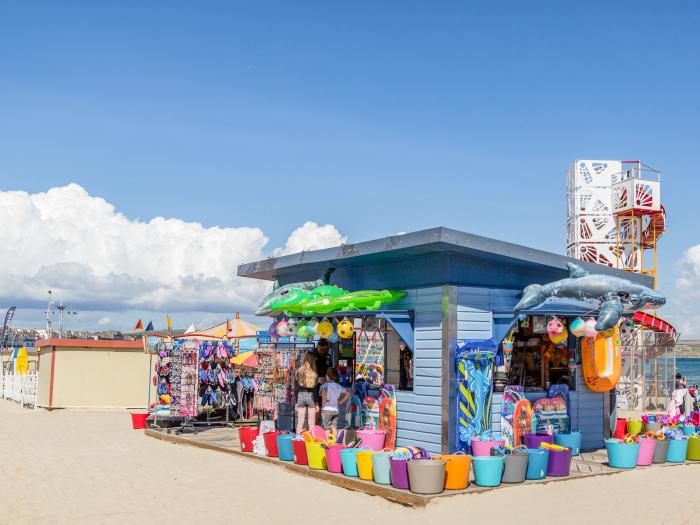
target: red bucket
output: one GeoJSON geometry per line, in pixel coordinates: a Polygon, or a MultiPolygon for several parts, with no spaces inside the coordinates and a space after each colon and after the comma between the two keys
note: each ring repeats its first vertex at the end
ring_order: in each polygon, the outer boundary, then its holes
{"type": "Polygon", "coordinates": [[[267,456],[272,457],[279,457],[278,447],[277,442],[277,436],[283,432],[279,431],[273,431],[271,432],[267,432],[263,434],[264,441],[266,450],[267,456]]]}
{"type": "Polygon", "coordinates": [[[626,426],[627,424],[627,419],[623,418],[617,418],[616,423],[615,430],[612,437],[618,439],[622,438],[627,432],[626,426]]]}
{"type": "Polygon", "coordinates": [[[132,425],[133,429],[146,429],[146,420],[149,414],[147,413],[131,413],[132,425]]]}
{"type": "Polygon", "coordinates": [[[292,439],[292,446],[294,458],[294,463],[298,465],[307,465],[308,463],[306,447],[306,443],[302,440],[296,440],[292,439]]]}
{"type": "Polygon", "coordinates": [[[258,428],[245,426],[239,428],[239,436],[241,451],[244,452],[253,452],[253,444],[258,435],[258,428]]]}

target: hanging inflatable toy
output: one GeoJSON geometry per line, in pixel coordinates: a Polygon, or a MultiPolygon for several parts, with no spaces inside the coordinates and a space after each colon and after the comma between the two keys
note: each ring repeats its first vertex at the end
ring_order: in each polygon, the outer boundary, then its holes
{"type": "Polygon", "coordinates": [[[564,331],[564,327],[562,322],[558,318],[554,317],[551,321],[548,322],[547,327],[547,332],[550,338],[558,336],[564,331]]]}
{"type": "Polygon", "coordinates": [[[310,328],[306,321],[301,321],[297,324],[296,335],[301,339],[309,339],[313,337],[313,333],[310,328]]]}
{"type": "Polygon", "coordinates": [[[337,332],[340,338],[344,339],[348,339],[352,336],[354,329],[352,322],[345,317],[337,326],[337,332]]]}
{"type": "Polygon", "coordinates": [[[318,324],[317,329],[317,334],[322,338],[329,338],[333,333],[333,327],[331,323],[326,318],[322,318],[324,319],[318,324]]]}
{"type": "Polygon", "coordinates": [[[277,322],[275,321],[273,321],[270,326],[268,330],[271,337],[275,338],[278,337],[277,330],[277,322]]]}
{"type": "Polygon", "coordinates": [[[287,322],[287,331],[290,336],[295,334],[296,333],[297,325],[297,321],[294,319],[288,319],[287,322]]]}
{"type": "Polygon", "coordinates": [[[585,324],[584,320],[579,317],[575,319],[569,323],[569,329],[572,334],[577,337],[584,336],[585,324]]]}
{"type": "Polygon", "coordinates": [[[289,334],[286,320],[282,320],[277,323],[276,328],[276,332],[278,336],[283,337],[287,337],[289,334]]]}
{"type": "Polygon", "coordinates": [[[564,331],[559,334],[555,336],[550,336],[550,341],[556,345],[558,345],[561,343],[565,343],[568,338],[568,332],[565,327],[563,330],[564,331]]]}
{"type": "Polygon", "coordinates": [[[598,333],[597,329],[596,328],[596,320],[592,318],[589,319],[585,321],[584,332],[584,336],[587,337],[595,337],[598,333]]]}

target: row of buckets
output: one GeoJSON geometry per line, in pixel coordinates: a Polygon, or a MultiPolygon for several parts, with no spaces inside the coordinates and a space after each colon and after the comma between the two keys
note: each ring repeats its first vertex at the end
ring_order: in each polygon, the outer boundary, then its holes
{"type": "MultiPolygon", "coordinates": [[[[663,429],[664,425],[660,422],[649,422],[645,423],[640,420],[634,420],[622,418],[617,418],[615,429],[612,438],[622,438],[626,435],[637,435],[642,433],[651,432],[655,433],[663,429]]],[[[694,425],[684,425],[679,427],[684,435],[690,436],[696,434],[700,428],[694,425]]],[[[673,425],[668,428],[677,428],[679,425],[673,425]]]]}
{"type": "MultiPolygon", "coordinates": [[[[430,457],[424,449],[408,447],[403,455],[387,449],[349,448],[342,444],[328,444],[318,440],[302,440],[293,434],[275,431],[262,434],[266,455],[314,469],[327,471],[421,494],[438,494],[446,490],[462,490],[468,487],[472,469],[475,483],[484,487],[493,487],[505,483],[519,483],[529,479],[536,480],[551,476],[569,476],[572,454],[579,454],[581,437],[579,432],[572,435],[560,435],[558,440],[562,445],[560,450],[548,450],[539,446],[540,441],[548,441],[553,436],[539,436],[531,442],[533,448],[519,447],[507,456],[490,456],[491,448],[503,445],[500,441],[473,442],[472,457],[462,453],[430,457]],[[573,441],[574,448],[563,444],[568,440],[573,441]]],[[[241,451],[253,452],[253,442],[259,438],[258,429],[250,427],[240,427],[241,451]]]]}
{"type": "Polygon", "coordinates": [[[640,466],[648,466],[652,464],[667,463],[683,463],[687,460],[700,461],[700,435],[687,438],[658,440],[651,438],[641,437],[637,443],[626,443],[614,438],[606,440],[606,446],[609,464],[613,468],[630,469],[640,466]]]}

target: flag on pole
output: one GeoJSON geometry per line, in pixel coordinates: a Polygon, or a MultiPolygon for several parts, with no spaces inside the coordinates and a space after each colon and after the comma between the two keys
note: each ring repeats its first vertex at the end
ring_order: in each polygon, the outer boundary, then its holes
{"type": "Polygon", "coordinates": [[[1,347],[4,349],[9,331],[9,326],[15,313],[16,307],[14,306],[8,309],[5,317],[2,335],[1,347]]]}
{"type": "Polygon", "coordinates": [[[172,320],[169,315],[166,315],[167,325],[168,331],[168,333],[171,337],[172,333],[172,329],[173,325],[172,320]]]}
{"type": "Polygon", "coordinates": [[[153,331],[154,329],[154,327],[152,321],[149,321],[149,322],[146,328],[146,331],[153,331]]]}
{"type": "Polygon", "coordinates": [[[135,331],[142,331],[143,329],[142,319],[139,319],[134,328],[135,331]]]}

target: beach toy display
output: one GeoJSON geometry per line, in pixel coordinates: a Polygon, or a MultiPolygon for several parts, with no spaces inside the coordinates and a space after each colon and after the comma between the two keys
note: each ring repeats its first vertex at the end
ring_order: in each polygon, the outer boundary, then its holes
{"type": "Polygon", "coordinates": [[[372,459],[373,476],[376,484],[388,485],[391,483],[390,468],[390,457],[391,451],[388,449],[384,449],[384,451],[373,454],[372,459]]]}
{"type": "Polygon", "coordinates": [[[278,456],[280,460],[285,461],[294,461],[294,454],[293,450],[292,441],[295,435],[288,433],[281,433],[277,435],[277,442],[278,456]]]}
{"type": "Polygon", "coordinates": [[[263,437],[267,456],[270,457],[278,457],[279,455],[277,444],[277,437],[283,432],[277,431],[270,432],[263,433],[263,437]]]}
{"type": "Polygon", "coordinates": [[[627,420],[627,433],[633,435],[637,435],[642,432],[643,428],[643,424],[641,420],[627,420]]]}
{"type": "Polygon", "coordinates": [[[327,470],[327,462],[324,448],[323,447],[323,443],[319,441],[306,441],[306,445],[307,459],[309,468],[317,470],[327,470]]]}
{"type": "Polygon", "coordinates": [[[532,449],[528,447],[528,463],[526,475],[526,479],[531,480],[545,479],[546,475],[549,456],[549,450],[541,448],[532,449]]]}
{"type": "Polygon", "coordinates": [[[541,443],[545,443],[552,444],[554,441],[554,436],[546,434],[538,433],[528,433],[523,436],[523,440],[525,445],[529,448],[540,448],[541,443]]]}
{"type": "Polygon", "coordinates": [[[497,447],[502,447],[505,445],[505,441],[501,440],[494,440],[491,438],[483,438],[474,437],[471,441],[471,446],[472,456],[489,456],[491,453],[491,449],[497,447]]]}
{"type": "Polygon", "coordinates": [[[677,429],[670,429],[665,432],[666,439],[669,440],[668,451],[666,461],[672,463],[682,463],[686,461],[689,440],[677,429]]]}
{"type": "Polygon", "coordinates": [[[688,444],[686,458],[687,460],[700,461],[700,436],[695,435],[691,437],[687,440],[688,444]]]}
{"type": "Polygon", "coordinates": [[[370,428],[365,428],[357,431],[357,436],[361,441],[362,448],[370,450],[379,451],[383,450],[384,448],[386,434],[383,430],[379,430],[370,428]]]}
{"type": "Polygon", "coordinates": [[[683,434],[687,436],[691,436],[696,434],[696,427],[693,425],[684,425],[680,427],[683,434]]]}
{"type": "Polygon", "coordinates": [[[343,444],[335,444],[333,445],[328,445],[325,449],[327,468],[329,472],[336,473],[342,473],[342,462],[340,452],[347,447],[343,444]]]}
{"type": "Polygon", "coordinates": [[[639,441],[632,436],[621,439],[610,438],[605,441],[609,465],[614,468],[625,469],[630,469],[635,468],[638,460],[640,447],[639,441]]]}
{"type": "Polygon", "coordinates": [[[239,428],[239,435],[240,447],[242,452],[253,452],[254,446],[254,442],[258,436],[258,428],[245,426],[239,428]]]}
{"type": "Polygon", "coordinates": [[[462,490],[467,488],[469,483],[469,475],[471,466],[472,458],[464,453],[434,456],[433,460],[440,460],[445,462],[445,469],[446,475],[444,488],[448,490],[462,490]]]}
{"type": "Polygon", "coordinates": [[[652,464],[657,441],[651,437],[646,436],[642,436],[639,441],[640,445],[640,449],[638,458],[637,463],[638,466],[648,466],[652,464]]]}
{"type": "Polygon", "coordinates": [[[572,457],[572,451],[570,448],[542,442],[541,447],[549,451],[547,467],[547,476],[558,477],[564,477],[569,476],[572,457]]]}
{"type": "Polygon", "coordinates": [[[647,433],[651,432],[654,433],[658,432],[662,429],[663,425],[661,421],[663,416],[661,415],[648,414],[641,417],[644,428],[644,432],[647,433]]]}
{"type": "Polygon", "coordinates": [[[358,477],[359,473],[358,474],[357,454],[366,451],[366,449],[352,448],[346,448],[339,451],[344,475],[350,477],[358,477]]]}
{"type": "Polygon", "coordinates": [[[372,456],[377,452],[373,451],[369,451],[365,450],[356,454],[357,467],[358,473],[358,477],[361,479],[371,481],[373,480],[373,469],[372,456]]]}
{"type": "Polygon", "coordinates": [[[520,483],[525,481],[527,472],[528,462],[528,449],[524,446],[520,446],[513,449],[512,453],[505,456],[504,465],[504,469],[502,479],[502,483],[520,483]]]}
{"type": "Polygon", "coordinates": [[[570,448],[572,452],[572,456],[578,456],[580,453],[582,441],[582,433],[575,430],[569,433],[559,433],[554,435],[554,443],[561,446],[570,448]]]}
{"type": "Polygon", "coordinates": [[[444,460],[434,460],[427,457],[425,458],[413,459],[408,462],[409,487],[411,492],[418,494],[440,494],[444,489],[446,470],[444,460]]]}
{"type": "Polygon", "coordinates": [[[292,440],[292,448],[294,456],[294,463],[298,465],[308,465],[308,460],[305,441],[298,436],[292,440]]]}
{"type": "Polygon", "coordinates": [[[500,485],[504,468],[504,464],[505,456],[474,456],[472,459],[475,481],[476,485],[484,487],[495,487],[500,485]]]}

